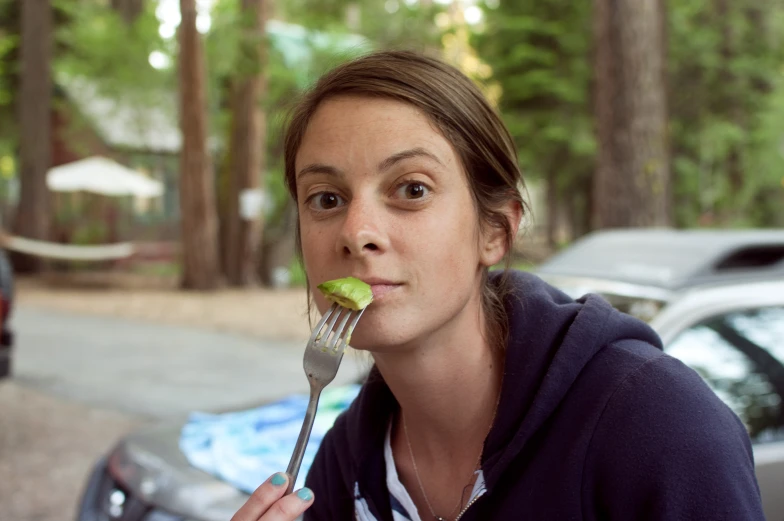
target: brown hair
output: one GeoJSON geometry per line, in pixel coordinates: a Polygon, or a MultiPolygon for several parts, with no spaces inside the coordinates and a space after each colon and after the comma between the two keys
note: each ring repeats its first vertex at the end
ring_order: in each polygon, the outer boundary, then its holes
{"type": "MultiPolygon", "coordinates": [[[[501,210],[511,201],[517,202],[523,210],[527,208],[520,191],[524,186],[513,141],[505,125],[474,83],[457,69],[436,59],[409,51],[382,51],[369,54],[338,66],[323,76],[301,99],[290,116],[284,140],[285,179],[288,190],[296,202],[297,196],[295,158],[312,117],[325,100],[339,96],[360,96],[392,99],[413,105],[422,111],[453,146],[467,174],[469,185],[481,225],[501,229],[506,233],[507,251],[507,269],[514,240],[513,229],[506,214],[501,210]]],[[[497,284],[489,284],[486,270],[483,279],[482,305],[487,321],[486,335],[491,345],[505,346],[508,328],[501,297],[507,292],[506,276],[497,284]]],[[[297,248],[301,259],[301,240],[298,220],[297,225],[297,248]]]]}

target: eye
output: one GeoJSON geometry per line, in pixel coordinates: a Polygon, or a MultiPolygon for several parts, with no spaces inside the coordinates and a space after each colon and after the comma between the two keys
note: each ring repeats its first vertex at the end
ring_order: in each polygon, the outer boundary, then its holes
{"type": "Polygon", "coordinates": [[[430,190],[426,185],[418,182],[406,182],[398,188],[398,194],[405,199],[419,199],[423,198],[429,194],[430,190]]]}
{"type": "Polygon", "coordinates": [[[345,202],[341,196],[333,192],[320,192],[312,195],[307,201],[311,209],[318,211],[327,211],[336,208],[345,204],[345,202]]]}

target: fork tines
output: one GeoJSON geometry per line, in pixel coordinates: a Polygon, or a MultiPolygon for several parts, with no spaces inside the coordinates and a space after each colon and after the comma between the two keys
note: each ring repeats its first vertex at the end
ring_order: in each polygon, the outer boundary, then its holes
{"type": "Polygon", "coordinates": [[[315,328],[311,338],[311,343],[313,347],[321,349],[323,351],[330,351],[334,353],[342,352],[348,344],[350,340],[351,334],[364,310],[364,309],[357,311],[346,308],[334,303],[324,314],[322,318],[315,328]]]}

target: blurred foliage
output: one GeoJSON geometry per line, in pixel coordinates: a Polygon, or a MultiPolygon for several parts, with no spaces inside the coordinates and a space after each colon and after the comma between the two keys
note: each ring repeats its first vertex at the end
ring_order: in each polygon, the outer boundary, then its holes
{"type": "Polygon", "coordinates": [[[442,34],[433,22],[437,14],[444,12],[446,8],[442,5],[432,2],[415,2],[399,0],[279,0],[275,7],[275,16],[290,23],[295,23],[311,30],[334,32],[348,32],[365,36],[380,48],[403,48],[423,51],[439,47],[442,34]]]}
{"type": "Polygon", "coordinates": [[[587,215],[590,195],[590,182],[596,150],[590,97],[591,65],[590,61],[591,33],[591,2],[571,2],[567,0],[550,0],[546,2],[517,2],[488,0],[483,3],[486,22],[473,39],[482,58],[492,67],[494,80],[501,86],[500,109],[517,144],[521,165],[526,176],[538,180],[556,179],[555,186],[562,200],[576,217],[587,215]],[[574,190],[575,186],[584,186],[587,190],[574,190]]]}
{"type": "Polygon", "coordinates": [[[78,77],[89,78],[99,88],[99,93],[120,101],[128,101],[147,104],[156,102],[163,103],[162,93],[176,87],[174,74],[150,67],[149,56],[153,51],[164,51],[172,45],[159,35],[159,22],[155,13],[155,2],[146,2],[144,12],[131,24],[125,23],[116,12],[106,6],[103,2],[91,1],[54,0],[56,5],[67,16],[67,23],[62,23],[57,28],[55,38],[63,49],[57,53],[55,65],[55,79],[60,80],[64,77],[78,77]]]}
{"type": "Polygon", "coordinates": [[[18,63],[20,35],[19,30],[19,21],[20,5],[14,0],[0,0],[0,158],[7,157],[13,154],[17,139],[17,130],[14,109],[15,93],[18,87],[18,75],[19,67],[18,63]]]}
{"type": "MultiPolygon", "coordinates": [[[[784,3],[780,0],[738,0],[727,3],[724,13],[718,10],[722,3],[711,0],[686,0],[668,3],[670,122],[676,225],[681,226],[784,226],[784,39],[784,3]]],[[[526,174],[538,180],[556,176],[561,202],[577,211],[570,214],[578,217],[587,202],[596,151],[591,94],[592,62],[591,3],[550,0],[543,2],[521,2],[486,0],[483,5],[487,21],[473,39],[483,59],[493,67],[493,78],[501,87],[500,107],[519,148],[520,160],[526,174]]]]}
{"type": "Polygon", "coordinates": [[[291,279],[289,284],[294,287],[306,287],[307,283],[307,278],[302,264],[299,259],[295,258],[292,261],[289,267],[289,271],[291,279]]]}
{"type": "MultiPolygon", "coordinates": [[[[286,213],[281,142],[282,121],[298,94],[325,70],[348,58],[372,48],[409,48],[440,54],[472,76],[497,104],[518,145],[521,165],[530,180],[554,179],[560,201],[579,230],[586,228],[596,148],[592,102],[592,2],[476,0],[485,17],[476,25],[466,25],[456,4],[421,0],[277,0],[272,7],[272,21],[267,25],[267,94],[264,104],[268,125],[265,185],[274,203],[268,212],[268,226],[276,226],[286,213]]],[[[683,0],[668,3],[670,124],[676,221],[678,225],[784,226],[784,145],[784,0],[737,0],[727,3],[723,13],[717,0],[683,0]],[[733,178],[733,164],[739,165],[743,183],[733,178]]],[[[125,24],[105,0],[54,0],[56,34],[55,79],[87,78],[100,94],[129,106],[155,107],[176,122],[176,38],[160,35],[156,0],[148,0],[134,24],[125,24]],[[165,65],[158,69],[150,65],[151,52],[165,65]]],[[[254,41],[243,38],[239,0],[215,0],[211,8],[211,26],[205,37],[210,131],[216,143],[213,160],[220,180],[229,164],[224,144],[228,142],[232,80],[258,70],[254,41]]],[[[12,106],[17,86],[20,0],[0,0],[0,160],[15,155],[16,139],[12,106]]],[[[177,172],[168,162],[165,168],[177,172]]]]}
{"type": "Polygon", "coordinates": [[[780,0],[737,0],[726,3],[725,12],[717,10],[720,3],[710,0],[685,0],[669,4],[670,64],[670,99],[676,220],[679,225],[766,226],[784,226],[782,207],[784,171],[784,84],[781,79],[784,68],[784,3],[780,0]],[[736,154],[740,186],[734,183],[732,154],[736,154]]]}
{"type": "Polygon", "coordinates": [[[12,98],[11,92],[12,88],[10,84],[11,67],[10,58],[13,52],[18,48],[19,36],[15,34],[9,34],[3,31],[0,35],[0,106],[6,106],[11,102],[12,98]]]}

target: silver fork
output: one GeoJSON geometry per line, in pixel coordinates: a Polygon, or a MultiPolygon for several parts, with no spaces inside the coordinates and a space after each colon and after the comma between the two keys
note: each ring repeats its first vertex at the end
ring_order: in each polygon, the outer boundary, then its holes
{"type": "Polygon", "coordinates": [[[303,364],[306,376],[310,384],[310,397],[305,417],[287,471],[289,478],[287,494],[292,492],[312,429],[321,392],[335,378],[345,350],[356,324],[366,308],[358,311],[348,309],[335,303],[326,312],[315,328],[306,346],[303,364]]]}

